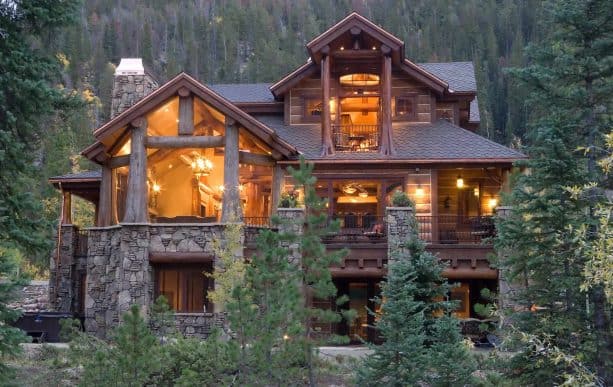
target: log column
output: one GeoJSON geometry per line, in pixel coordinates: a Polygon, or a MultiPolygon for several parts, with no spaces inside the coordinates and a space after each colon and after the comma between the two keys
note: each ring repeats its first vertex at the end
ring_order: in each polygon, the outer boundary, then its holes
{"type": "Polygon", "coordinates": [[[221,221],[223,222],[238,221],[242,218],[242,212],[240,203],[239,182],[239,129],[235,120],[226,116],[225,128],[224,153],[224,186],[221,221]]]}
{"type": "Polygon", "coordinates": [[[147,206],[147,159],[145,144],[147,122],[145,118],[141,117],[131,122],[131,147],[130,162],[128,180],[128,190],[127,194],[125,215],[123,221],[126,223],[145,223],[148,221],[147,206]]]}
{"type": "Polygon", "coordinates": [[[72,215],[71,197],[71,193],[67,191],[62,191],[62,215],[61,224],[64,225],[71,225],[72,223],[71,215],[72,215]]]}
{"type": "Polygon", "coordinates": [[[332,133],[330,111],[330,65],[329,46],[325,46],[321,51],[322,52],[321,67],[321,76],[322,98],[322,156],[334,154],[334,146],[332,137],[332,133]]]}
{"type": "Polygon", "coordinates": [[[112,223],[112,184],[112,169],[105,165],[102,167],[101,174],[100,196],[97,209],[97,226],[102,227],[110,226],[112,223]]]}
{"type": "Polygon", "coordinates": [[[384,155],[390,155],[394,153],[392,137],[391,98],[391,82],[392,74],[391,51],[387,46],[382,46],[381,50],[384,55],[382,58],[382,73],[381,96],[381,124],[382,128],[380,149],[380,153],[384,155]]]}
{"type": "Polygon", "coordinates": [[[272,189],[271,198],[271,215],[277,214],[277,210],[280,199],[280,196],[283,189],[284,181],[284,171],[282,167],[278,164],[273,167],[272,180],[272,184],[271,191],[272,189]]]}
{"type": "Polygon", "coordinates": [[[180,88],[178,92],[179,96],[179,112],[178,135],[193,135],[194,129],[193,97],[188,89],[184,88],[180,88]]]}

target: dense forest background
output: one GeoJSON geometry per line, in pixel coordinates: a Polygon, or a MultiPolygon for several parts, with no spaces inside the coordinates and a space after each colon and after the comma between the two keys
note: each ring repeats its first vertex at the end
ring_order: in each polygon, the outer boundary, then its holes
{"type": "MultiPolygon", "coordinates": [[[[76,22],[43,38],[39,43],[42,50],[58,58],[63,66],[63,85],[80,93],[89,104],[82,109],[57,116],[41,139],[40,170],[40,195],[46,205],[46,219],[55,223],[59,206],[58,193],[45,181],[50,176],[92,167],[78,156],[80,151],[92,142],[92,130],[108,119],[114,69],[121,57],[141,57],[161,84],[182,70],[205,83],[274,82],[307,60],[306,43],[355,10],[405,41],[407,57],[416,62],[473,61],[476,67],[481,115],[481,134],[501,143],[517,146],[524,139],[527,116],[526,93],[510,80],[504,69],[525,66],[524,47],[544,35],[538,23],[542,2],[537,0],[352,0],[331,1],[327,0],[201,0],[177,1],[155,0],[86,0],[81,4],[76,22]]],[[[87,223],[92,214],[83,203],[77,202],[74,220],[87,223]]]]}

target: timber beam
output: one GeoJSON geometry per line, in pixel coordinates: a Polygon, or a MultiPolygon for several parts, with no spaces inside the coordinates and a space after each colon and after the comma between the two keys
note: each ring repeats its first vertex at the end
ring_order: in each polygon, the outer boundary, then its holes
{"type": "Polygon", "coordinates": [[[225,142],[224,136],[146,136],[146,147],[149,148],[206,148],[223,147],[225,142]]]}
{"type": "Polygon", "coordinates": [[[239,163],[243,164],[272,167],[276,164],[274,159],[270,156],[266,155],[252,153],[243,151],[239,151],[239,163]]]}

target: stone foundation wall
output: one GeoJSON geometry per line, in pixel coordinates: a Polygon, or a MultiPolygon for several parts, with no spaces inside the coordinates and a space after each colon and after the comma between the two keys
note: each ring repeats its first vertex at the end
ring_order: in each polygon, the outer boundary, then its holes
{"type": "MultiPolygon", "coordinates": [[[[224,244],[224,225],[162,224],[122,224],[117,226],[102,228],[93,228],[89,230],[87,268],[87,285],[85,301],[85,330],[102,338],[107,337],[111,329],[119,324],[122,315],[134,304],[139,305],[144,315],[148,315],[150,308],[154,301],[154,286],[153,271],[148,259],[151,253],[174,253],[178,252],[195,253],[201,252],[207,255],[214,255],[214,240],[224,244]]],[[[177,328],[180,332],[195,336],[208,334],[217,318],[212,314],[177,314],[177,328]]]]}
{"type": "Polygon", "coordinates": [[[21,310],[25,312],[36,312],[48,310],[49,306],[48,298],[49,292],[49,281],[30,281],[29,285],[26,285],[20,290],[16,301],[8,305],[9,308],[21,310]]]}
{"type": "MultiPolygon", "coordinates": [[[[190,337],[204,339],[208,337],[215,328],[223,329],[224,323],[224,319],[222,314],[212,313],[176,313],[174,316],[174,328],[176,332],[180,333],[185,337],[190,337]]],[[[165,334],[159,326],[151,326],[152,329],[156,335],[161,336],[165,334]]]]}

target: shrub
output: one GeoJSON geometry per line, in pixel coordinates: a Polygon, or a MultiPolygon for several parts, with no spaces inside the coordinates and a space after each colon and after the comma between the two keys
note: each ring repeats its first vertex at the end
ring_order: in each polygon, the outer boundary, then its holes
{"type": "Polygon", "coordinates": [[[391,199],[391,202],[394,207],[413,207],[413,203],[406,193],[402,191],[395,191],[391,199]]]}

